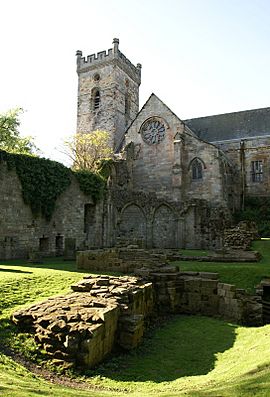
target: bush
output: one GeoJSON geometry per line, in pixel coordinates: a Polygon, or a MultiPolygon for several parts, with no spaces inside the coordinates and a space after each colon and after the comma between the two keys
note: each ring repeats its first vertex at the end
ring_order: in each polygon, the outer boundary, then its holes
{"type": "Polygon", "coordinates": [[[270,237],[270,197],[246,197],[245,202],[245,209],[241,211],[237,211],[234,215],[234,218],[237,223],[241,221],[247,220],[256,222],[258,229],[259,235],[262,237],[270,237]]]}

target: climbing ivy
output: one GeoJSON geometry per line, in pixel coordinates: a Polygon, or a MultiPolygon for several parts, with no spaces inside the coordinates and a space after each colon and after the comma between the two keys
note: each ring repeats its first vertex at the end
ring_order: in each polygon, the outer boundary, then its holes
{"type": "Polygon", "coordinates": [[[0,150],[0,162],[6,162],[9,170],[15,169],[21,183],[22,189],[22,194],[24,202],[31,207],[32,213],[35,215],[41,214],[49,221],[52,216],[57,198],[64,192],[71,182],[72,174],[76,177],[79,183],[80,189],[87,195],[91,196],[95,202],[101,198],[105,187],[105,180],[100,176],[90,172],[82,171],[74,172],[60,163],[43,158],[26,155],[16,154],[10,153],[0,150]]]}
{"type": "Polygon", "coordinates": [[[102,159],[99,161],[98,168],[98,174],[106,180],[107,180],[110,174],[111,170],[111,166],[113,163],[113,159],[102,159]]]}
{"type": "Polygon", "coordinates": [[[81,190],[83,192],[87,195],[91,196],[95,203],[96,202],[102,198],[105,186],[105,179],[101,176],[85,170],[83,170],[79,171],[73,172],[77,179],[81,190]]]}
{"type": "Polygon", "coordinates": [[[34,215],[42,214],[48,221],[51,217],[55,207],[55,203],[60,194],[71,184],[71,174],[70,170],[60,163],[43,158],[39,158],[34,156],[14,154],[1,151],[0,160],[6,162],[9,170],[15,168],[17,174],[21,182],[23,199],[26,204],[30,205],[32,211],[34,215]]]}

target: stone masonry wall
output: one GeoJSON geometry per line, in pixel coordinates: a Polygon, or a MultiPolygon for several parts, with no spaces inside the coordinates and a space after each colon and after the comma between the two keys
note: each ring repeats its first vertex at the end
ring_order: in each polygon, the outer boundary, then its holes
{"type": "Polygon", "coordinates": [[[158,98],[153,93],[128,130],[126,136],[126,144],[134,144],[133,161],[131,165],[131,172],[132,188],[135,190],[142,190],[146,192],[156,192],[158,198],[166,200],[175,201],[195,199],[204,199],[212,203],[226,204],[227,200],[224,183],[224,171],[220,161],[220,152],[217,147],[201,140],[187,128],[183,122],[158,98]],[[141,127],[146,120],[157,115],[161,119],[165,126],[165,136],[163,140],[155,144],[149,144],[143,141],[141,134],[141,127]],[[192,170],[192,163],[196,158],[202,163],[202,178],[197,179],[193,179],[192,170]]]}
{"type": "Polygon", "coordinates": [[[252,326],[258,326],[262,325],[262,303],[261,296],[257,295],[251,295],[242,289],[238,289],[233,285],[222,283],[218,280],[218,274],[214,273],[200,272],[182,272],[172,266],[163,268],[157,269],[142,268],[134,273],[153,283],[155,294],[155,304],[159,312],[164,313],[175,313],[198,314],[217,317],[240,324],[252,326]]]}
{"type": "Polygon", "coordinates": [[[252,325],[260,325],[262,321],[262,312],[261,297],[256,295],[252,296],[242,289],[238,289],[233,285],[221,283],[218,279],[218,273],[200,272],[180,272],[178,266],[168,265],[168,260],[172,260],[175,256],[175,252],[171,251],[161,253],[151,251],[134,249],[121,249],[123,250],[105,251],[102,256],[102,250],[100,253],[88,251],[84,252],[79,252],[77,256],[77,268],[92,271],[114,271],[133,272],[138,276],[152,283],[155,290],[155,304],[159,311],[166,313],[185,313],[194,314],[199,313],[205,315],[218,316],[241,324],[252,325]]]}
{"type": "Polygon", "coordinates": [[[137,347],[141,341],[147,321],[152,315],[184,313],[193,314],[199,314],[218,317],[241,324],[255,326],[262,325],[263,316],[261,295],[252,296],[232,285],[218,282],[218,275],[214,273],[179,272],[175,266],[158,266],[150,268],[144,267],[137,271],[137,277],[87,276],[80,282],[71,287],[75,292],[68,295],[54,298],[19,311],[13,314],[12,319],[23,331],[31,331],[35,333],[35,339],[53,360],[54,364],[69,367],[75,365],[91,368],[100,363],[117,346],[128,350],[137,347]]]}
{"type": "Polygon", "coordinates": [[[81,51],[77,52],[78,92],[78,106],[77,129],[77,133],[87,133],[99,129],[104,130],[109,132],[111,137],[111,147],[117,150],[127,127],[137,115],[139,107],[139,91],[141,67],[138,63],[136,68],[118,49],[119,40],[115,39],[113,49],[88,56],[87,58],[82,57],[81,51]],[[93,100],[96,89],[100,95],[100,106],[95,110],[93,100]]]}
{"type": "Polygon", "coordinates": [[[35,334],[35,340],[53,360],[54,364],[67,366],[77,365],[90,368],[101,362],[112,350],[116,345],[128,350],[137,346],[140,342],[144,332],[144,323],[153,310],[153,295],[152,284],[133,277],[86,276],[81,282],[72,286],[74,292],[68,295],[52,298],[42,303],[34,305],[28,309],[23,309],[13,314],[12,319],[23,331],[32,330],[35,334]]]}
{"type": "Polygon", "coordinates": [[[221,148],[239,173],[240,178],[242,174],[244,180],[240,183],[244,185],[244,187],[238,186],[240,190],[244,190],[244,195],[259,196],[265,196],[270,194],[270,172],[269,159],[270,137],[262,137],[258,136],[253,138],[237,139],[232,141],[216,142],[214,143],[221,148]],[[253,182],[251,175],[251,162],[259,160],[262,161],[263,169],[263,174],[262,181],[258,182],[253,182]],[[242,145],[242,150],[240,149],[242,145]]]}
{"type": "Polygon", "coordinates": [[[142,248],[182,248],[215,249],[222,247],[223,232],[224,228],[230,226],[231,222],[230,212],[226,206],[218,205],[212,205],[205,200],[193,199],[176,202],[159,199],[156,193],[130,190],[128,186],[119,186],[118,189],[115,183],[110,189],[104,208],[104,247],[110,247],[117,246],[120,241],[122,246],[133,245],[137,245],[142,248]]]}
{"type": "MultiPolygon", "coordinates": [[[[65,239],[75,239],[76,248],[82,246],[86,243],[91,246],[100,245],[101,241],[87,242],[84,224],[84,209],[85,204],[93,204],[91,197],[85,196],[79,188],[77,181],[73,178],[71,184],[62,195],[58,198],[52,219],[48,222],[44,218],[33,216],[30,207],[24,203],[22,196],[22,191],[20,182],[14,170],[8,170],[5,164],[1,162],[0,167],[0,203],[1,210],[0,231],[0,259],[20,258],[27,257],[30,251],[41,251],[41,255],[56,255],[63,254],[65,243],[65,239]]],[[[100,239],[100,224],[95,223],[95,232],[90,235],[100,239]]]]}
{"type": "Polygon", "coordinates": [[[88,250],[77,252],[76,265],[79,270],[106,272],[118,272],[129,273],[134,271],[134,270],[144,266],[163,266],[166,261],[166,256],[163,254],[157,254],[149,250],[126,248],[114,248],[110,249],[88,250]]]}
{"type": "Polygon", "coordinates": [[[258,238],[258,229],[255,222],[249,221],[242,221],[237,225],[231,228],[224,230],[224,247],[228,249],[240,249],[247,250],[251,248],[251,242],[258,238]]]}

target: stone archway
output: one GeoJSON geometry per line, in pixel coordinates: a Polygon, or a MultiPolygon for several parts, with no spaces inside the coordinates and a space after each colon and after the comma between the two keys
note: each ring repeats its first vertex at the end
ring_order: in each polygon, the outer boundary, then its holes
{"type": "Polygon", "coordinates": [[[146,246],[147,237],[146,224],[146,219],[144,214],[141,208],[135,204],[131,204],[122,209],[121,216],[119,226],[119,230],[118,237],[122,240],[126,241],[127,244],[131,244],[134,243],[144,247],[146,246]]]}
{"type": "Polygon", "coordinates": [[[176,248],[176,244],[178,232],[177,227],[177,220],[173,211],[170,207],[164,204],[157,208],[154,215],[152,232],[153,234],[153,248],[176,248]]]}

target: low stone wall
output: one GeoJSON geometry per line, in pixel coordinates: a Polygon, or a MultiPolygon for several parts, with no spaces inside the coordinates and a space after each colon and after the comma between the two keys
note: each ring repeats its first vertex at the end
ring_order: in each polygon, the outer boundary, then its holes
{"type": "Polygon", "coordinates": [[[267,278],[262,279],[260,283],[256,287],[256,294],[261,297],[262,301],[262,312],[263,324],[269,324],[270,322],[270,277],[265,277],[267,278]]]}
{"type": "Polygon", "coordinates": [[[255,222],[249,221],[240,221],[239,224],[232,228],[224,229],[224,248],[240,249],[245,250],[250,249],[252,241],[259,238],[257,226],[256,226],[255,222]]]}
{"type": "Polygon", "coordinates": [[[236,250],[228,249],[222,249],[211,252],[209,255],[201,256],[195,256],[175,255],[176,259],[171,255],[172,260],[187,261],[210,262],[223,262],[227,263],[238,262],[242,263],[249,262],[258,262],[261,258],[261,254],[257,251],[236,250]]]}
{"type": "Polygon", "coordinates": [[[155,294],[155,305],[160,313],[174,313],[199,314],[209,316],[219,317],[239,324],[250,326],[259,326],[263,324],[262,311],[262,300],[260,295],[250,295],[245,290],[237,288],[233,285],[222,283],[218,280],[218,273],[196,272],[180,272],[173,266],[168,266],[157,270],[143,268],[137,270],[136,274],[153,283],[155,294]]]}
{"type": "Polygon", "coordinates": [[[45,302],[34,305],[28,309],[21,310],[13,314],[12,321],[25,331],[32,330],[35,334],[35,340],[52,357],[54,364],[69,366],[74,364],[90,368],[102,361],[112,350],[117,345],[127,349],[135,348],[140,342],[144,331],[144,321],[153,311],[153,293],[152,284],[133,277],[118,277],[102,276],[98,277],[88,277],[72,287],[75,292],[68,295],[49,299],[45,302]]]}
{"type": "Polygon", "coordinates": [[[136,271],[136,277],[88,276],[78,283],[72,286],[73,293],[68,295],[49,299],[43,303],[37,304],[27,309],[23,309],[13,314],[12,320],[25,331],[32,330],[35,334],[35,339],[52,358],[55,364],[68,366],[73,364],[90,368],[98,364],[117,346],[127,349],[135,348],[141,341],[144,332],[145,320],[153,315],[182,314],[198,314],[222,318],[239,324],[257,326],[262,325],[263,321],[262,300],[261,294],[251,296],[244,290],[238,289],[233,285],[226,284],[219,282],[217,273],[194,272],[180,272],[176,266],[157,266],[153,268],[142,267],[136,271]]]}
{"type": "Polygon", "coordinates": [[[111,272],[132,273],[136,269],[144,267],[159,268],[166,265],[171,261],[189,261],[218,262],[258,262],[261,258],[260,252],[254,251],[225,249],[212,252],[206,256],[187,256],[180,253],[178,249],[168,249],[160,250],[154,249],[152,250],[146,249],[122,247],[122,248],[99,249],[80,251],[77,252],[76,263],[78,269],[82,270],[104,272],[104,271],[111,272]]]}
{"type": "Polygon", "coordinates": [[[157,267],[163,266],[166,262],[166,254],[162,253],[155,253],[155,251],[136,248],[113,248],[109,249],[100,249],[94,250],[78,251],[76,260],[77,268],[90,271],[109,272],[114,272],[131,273],[136,269],[144,266],[157,267]]]}

